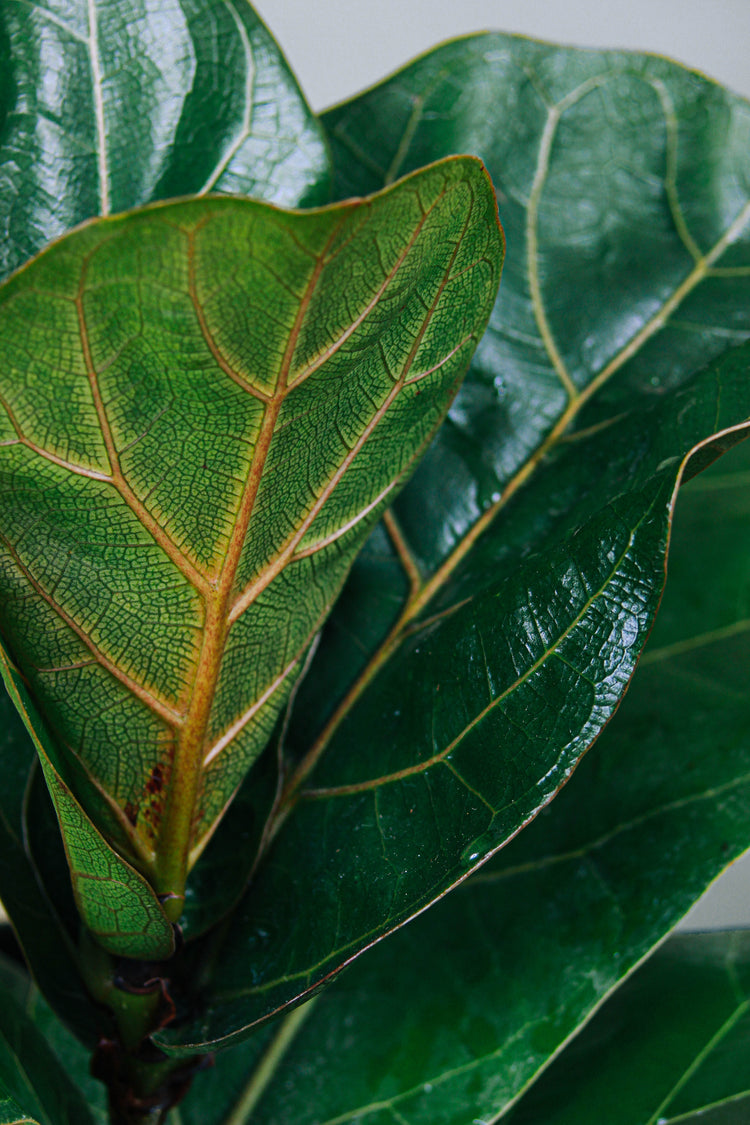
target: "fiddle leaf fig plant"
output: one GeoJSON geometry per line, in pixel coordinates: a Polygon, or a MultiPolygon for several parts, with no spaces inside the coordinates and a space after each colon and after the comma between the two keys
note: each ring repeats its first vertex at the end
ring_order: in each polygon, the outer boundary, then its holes
{"type": "MultiPolygon", "coordinates": [[[[542,1121],[559,1067],[535,1080],[596,1009],[659,943],[726,864],[750,845],[745,666],[748,513],[743,440],[750,424],[750,104],[661,57],[562,48],[494,33],[448,42],[355,99],[315,117],[272,38],[246,0],[0,2],[0,668],[6,690],[0,701],[0,895],[12,926],[0,934],[0,1108],[8,1122],[208,1125],[542,1121]],[[726,533],[720,565],[695,546],[726,533]],[[673,519],[678,520],[663,610],[658,618],[673,519]],[[720,672],[730,650],[737,683],[720,672]]],[[[645,989],[670,991],[695,962],[696,1052],[724,1019],[743,1020],[747,990],[713,1010],[706,978],[744,973],[744,940],[730,937],[654,959],[645,989]]],[[[747,1095],[708,1052],[704,1086],[687,1105],[656,1081],[642,1105],[697,1113],[747,1095]]],[[[576,1121],[594,1112],[583,1065],[564,1085],[576,1121]]],[[[675,1082],[692,1073],[692,1045],[673,1051],[675,1082]]],[[[612,1001],[629,1012],[640,976],[612,1001]]],[[[651,1122],[633,1102],[622,1125],[651,1122]]],[[[681,1029],[664,1018],[664,1041],[681,1029]]]]}

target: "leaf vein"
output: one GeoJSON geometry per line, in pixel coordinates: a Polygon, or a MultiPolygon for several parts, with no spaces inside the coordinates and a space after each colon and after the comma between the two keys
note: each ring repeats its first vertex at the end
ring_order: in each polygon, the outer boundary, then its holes
{"type": "Polygon", "coordinates": [[[98,38],[98,21],[96,7],[96,0],[87,0],[87,7],[89,30],[88,47],[91,64],[92,86],[97,138],[97,160],[101,215],[106,216],[110,211],[109,174],[107,148],[105,112],[103,96],[103,86],[98,38]]]}
{"type": "Polygon", "coordinates": [[[251,45],[244,25],[233,3],[229,0],[224,0],[225,6],[230,13],[237,29],[245,57],[246,69],[244,95],[243,118],[236,137],[207,179],[198,194],[202,195],[211,191],[251,133],[253,107],[254,103],[253,91],[255,76],[255,67],[251,45]]]}
{"type": "Polygon", "coordinates": [[[15,444],[20,444],[41,457],[61,467],[74,474],[109,483],[113,483],[110,475],[98,471],[72,462],[53,453],[40,446],[25,436],[20,425],[6,400],[0,396],[0,404],[6,412],[11,423],[17,435],[17,442],[9,443],[3,442],[2,445],[15,444]]]}
{"type": "Polygon", "coordinates": [[[216,342],[206,320],[205,312],[198,296],[195,261],[195,234],[203,227],[198,226],[188,234],[188,286],[190,299],[195,311],[202,336],[213,358],[222,371],[237,385],[244,391],[263,403],[268,404],[271,400],[270,396],[254,386],[247,378],[242,375],[226,360],[216,342]]]}
{"type": "Polygon", "coordinates": [[[87,46],[89,45],[89,38],[77,31],[62,19],[50,11],[29,0],[16,0],[16,2],[21,4],[26,7],[31,11],[39,14],[41,18],[58,27],[75,40],[87,46]]]}
{"type": "MultiPolygon", "coordinates": [[[[270,583],[287,563],[317,516],[349,469],[354,460],[403,388],[425,334],[449,279],[449,274],[447,270],[435,294],[433,303],[417,333],[400,375],[387,395],[322,491],[305,518],[280,549],[276,557],[246,589],[236,599],[230,611],[230,622],[236,621],[270,583]]],[[[425,212],[424,216],[417,225],[407,247],[399,259],[399,263],[403,261],[423,227],[429,212],[425,212]]],[[[450,266],[454,263],[458,250],[457,246],[452,253],[450,266]]],[[[381,294],[394,275],[395,271],[381,289],[381,294]]],[[[298,386],[301,380],[297,379],[290,387],[298,386]]],[[[293,354],[293,348],[289,355],[290,361],[293,354]]],[[[281,393],[286,394],[286,385],[281,393]]],[[[344,342],[342,337],[337,343],[344,342]]]]}
{"type": "Polygon", "coordinates": [[[18,568],[35,591],[89,650],[99,664],[151,710],[171,726],[179,725],[182,719],[181,713],[177,711],[165,700],[153,693],[126,673],[97,646],[74,618],[41,586],[21,560],[17,552],[5,536],[1,534],[0,538],[18,568]]]}
{"type": "Polygon", "coordinates": [[[207,578],[179,548],[154,518],[129,485],[122,471],[117,450],[100,389],[98,374],[93,363],[84,308],[87,260],[82,270],[78,293],[75,300],[84,362],[96,414],[110,465],[112,484],[139,521],[189,582],[199,591],[205,594],[209,586],[207,578]]]}
{"type": "Polygon", "coordinates": [[[614,563],[604,583],[587,598],[578,612],[552,643],[547,645],[541,655],[510,684],[491,700],[443,749],[429,758],[387,775],[357,783],[335,787],[303,790],[300,794],[300,799],[315,800],[354,794],[392,783],[425,771],[437,764],[445,761],[475,727],[497,708],[507,697],[524,683],[551,658],[558,655],[556,650],[579,624],[597,600],[606,594],[607,588],[617,575],[618,570],[628,555],[638,527],[629,533],[627,544],[614,563]]]}

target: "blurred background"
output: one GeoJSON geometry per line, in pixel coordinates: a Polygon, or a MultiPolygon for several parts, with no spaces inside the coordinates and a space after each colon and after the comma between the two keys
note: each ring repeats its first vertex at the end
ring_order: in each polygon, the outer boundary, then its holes
{"type": "MultiPolygon", "coordinates": [[[[323,109],[376,82],[415,56],[449,37],[487,29],[514,32],[572,45],[636,49],[664,54],[700,71],[750,98],[750,0],[632,0],[613,6],[596,0],[315,0],[252,0],[282,46],[314,110],[323,109]]],[[[714,884],[681,924],[683,928],[704,928],[710,926],[750,926],[750,852],[714,884]]]]}
{"type": "Polygon", "coordinates": [[[618,4],[606,4],[599,0],[314,0],[254,0],[255,6],[285,50],[314,110],[321,110],[375,82],[414,56],[444,39],[481,30],[503,30],[574,45],[629,48],[665,54],[702,71],[746,96],[750,96],[750,0],[632,0],[618,4]]]}

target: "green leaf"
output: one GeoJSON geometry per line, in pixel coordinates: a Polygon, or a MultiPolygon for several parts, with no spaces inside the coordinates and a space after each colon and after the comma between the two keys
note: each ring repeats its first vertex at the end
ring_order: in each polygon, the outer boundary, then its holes
{"type": "Polygon", "coordinates": [[[372,89],[323,115],[334,158],[336,193],[342,197],[379,189],[393,177],[457,150],[481,156],[494,182],[509,248],[508,268],[488,330],[448,421],[397,508],[403,534],[424,578],[453,553],[471,528],[489,524],[508,495],[566,430],[611,417],[678,383],[748,334],[750,187],[750,106],[746,100],[664,58],[623,52],[576,50],[502,34],[483,34],[443,44],[372,89]]]}
{"type": "Polygon", "coordinates": [[[57,1017],[24,969],[18,963],[0,954],[0,985],[33,1023],[67,1074],[70,1080],[80,1091],[95,1121],[104,1125],[108,1125],[107,1092],[102,1083],[90,1075],[90,1053],[57,1017]]]}
{"type": "Polygon", "coordinates": [[[263,753],[244,779],[191,873],[186,892],[185,905],[180,920],[180,927],[184,938],[189,941],[215,926],[237,903],[246,889],[262,845],[264,830],[278,794],[278,757],[280,734],[284,726],[282,718],[278,724],[267,750],[263,753]]]}
{"type": "MultiPolygon", "coordinates": [[[[488,1121],[505,1112],[607,995],[669,931],[711,880],[750,843],[750,702],[739,688],[750,659],[750,631],[744,618],[750,581],[750,443],[745,442],[680,492],[670,552],[670,580],[652,638],[620,710],[554,803],[488,864],[438,904],[365,955],[319,998],[274,1068],[248,1121],[258,1123],[389,1125],[398,1114],[412,1125],[463,1125],[475,1118],[488,1121]],[[711,592],[695,551],[711,553],[711,592]]],[[[284,1021],[270,1024],[272,1045],[260,1035],[217,1055],[215,1071],[196,1078],[184,1125],[244,1125],[245,1116],[229,1117],[260,1084],[259,1048],[268,1056],[300,1008],[284,1021]]],[[[643,1020],[644,1043],[654,1043],[643,1020]]]]}
{"type": "MultiPolygon", "coordinates": [[[[448,574],[474,542],[502,524],[508,501],[569,434],[644,407],[749,334],[750,108],[745,100],[666,59],[621,52],[580,51],[501,34],[484,34],[446,43],[360,96],[323,114],[334,158],[338,194],[373,190],[407,169],[457,150],[479,154],[493,178],[509,245],[509,266],[488,328],[449,418],[396,508],[399,543],[415,586],[440,596],[440,566],[448,574]]],[[[376,595],[364,573],[356,592],[360,603],[368,595],[382,635],[390,628],[405,597],[394,583],[376,595]]],[[[349,687],[348,664],[365,661],[343,628],[326,672],[339,696],[349,687]]]]}
{"type": "Polygon", "coordinates": [[[4,982],[0,987],[0,1122],[4,1125],[17,1125],[27,1122],[37,1125],[93,1125],[93,1119],[81,1092],[73,1083],[67,1071],[55,1055],[34,1019],[21,1007],[13,993],[4,982]]]}
{"type": "MultiPolygon", "coordinates": [[[[684,458],[714,431],[741,426],[747,417],[750,319],[750,105],[665,59],[563,49],[496,34],[447,43],[379,86],[325,115],[341,193],[372,189],[405,168],[461,148],[478,153],[493,176],[508,237],[509,267],[488,328],[446,424],[354,571],[295,702],[288,730],[285,788],[264,837],[273,841],[227,940],[202,1020],[168,1037],[174,1045],[222,1041],[328,980],[356,954],[435,900],[522,828],[556,792],[612,714],[626,686],[659,602],[672,501],[684,458]]],[[[727,434],[703,453],[707,460],[737,437],[727,434]]]]}
{"type": "Polygon", "coordinates": [[[750,933],[740,931],[731,933],[680,935],[657,952],[609,1002],[506,1119],[509,1125],[579,1125],[606,1120],[609,1125],[677,1125],[743,1125],[750,1108],[750,933]]]}
{"type": "MultiPolygon", "coordinates": [[[[297,1081],[300,1076],[286,1052],[295,1037],[298,1029],[306,1020],[309,1007],[315,1006],[313,1000],[310,1005],[304,1005],[280,1022],[261,1029],[239,1047],[221,1053],[214,1061],[214,1065],[194,1077],[188,1098],[181,1104],[179,1125],[244,1125],[254,1119],[254,1113],[267,1081],[274,1076],[277,1067],[285,1072],[288,1080],[297,1081]],[[270,1073],[264,1075],[264,1070],[270,1064],[270,1073]]],[[[331,1060],[326,1057],[326,1068],[331,1060]]],[[[323,1079],[325,1071],[318,1076],[323,1079]]]]}
{"type": "Polygon", "coordinates": [[[36,978],[54,1009],[83,1041],[93,1046],[97,1038],[95,1010],[88,997],[80,974],[75,950],[48,897],[39,885],[34,864],[26,849],[25,803],[36,760],[34,746],[11,699],[0,681],[0,742],[3,766],[3,783],[0,787],[0,899],[12,922],[16,935],[36,978]]]}
{"type": "Polygon", "coordinates": [[[4,1087],[4,1083],[0,1082],[0,1125],[35,1125],[40,1125],[37,1119],[32,1119],[21,1109],[16,1101],[8,1095],[4,1087]]]}
{"type": "Polygon", "coordinates": [[[467,573],[459,607],[413,631],[330,741],[311,784],[288,813],[233,920],[204,999],[201,1021],[162,1033],[160,1040],[181,1051],[232,1040],[291,1000],[322,984],[361,951],[439,897],[512,837],[554,796],[614,709],[635,664],[660,598],[667,531],[682,457],[704,427],[750,409],[747,346],[702,372],[687,392],[668,397],[651,413],[634,417],[632,426],[569,445],[537,482],[543,496],[552,482],[569,498],[575,530],[560,544],[556,525],[548,548],[518,562],[515,540],[529,527],[528,506],[541,513],[532,487],[508,513],[504,550],[493,563],[496,585],[488,585],[485,559],[467,573]],[[593,498],[577,489],[583,467],[606,497],[615,477],[622,490],[594,516],[580,518],[593,498]],[[649,454],[632,461],[634,433],[651,435],[649,454]],[[474,681],[465,670],[473,665],[481,671],[474,681]],[[501,577],[510,562],[517,572],[501,577]]]}
{"type": "MultiPolygon", "coordinates": [[[[50,746],[43,761],[60,818],[91,838],[87,815],[121,852],[121,865],[147,875],[173,921],[179,916],[187,874],[247,771],[264,746],[357,550],[443,417],[486,323],[499,280],[502,244],[491,186],[478,162],[467,157],[434,165],[374,198],[315,212],[285,213],[261,203],[217,198],[164,206],[92,224],[60,241],[11,279],[0,291],[2,509],[0,622],[7,645],[43,717],[50,746]]],[[[118,875],[147,907],[132,874],[118,875]]],[[[93,837],[82,846],[106,856],[93,837]]]]}
{"type": "Polygon", "coordinates": [[[65,5],[2,0],[0,11],[0,279],[51,241],[90,216],[128,210],[152,200],[215,191],[245,194],[289,206],[325,202],[329,189],[329,160],[323,136],[275,42],[246,0],[127,0],[113,4],[98,0],[69,0],[65,5]]]}
{"type": "Polygon", "coordinates": [[[65,849],[54,804],[36,753],[35,767],[30,773],[24,808],[24,840],[27,854],[36,872],[38,880],[60,924],[67,932],[69,940],[78,950],[80,931],[80,915],[75,901],[65,849]]]}
{"type": "Polygon", "coordinates": [[[174,950],[174,936],[172,927],[153,890],[141,874],[123,860],[98,831],[56,769],[57,752],[18,672],[13,668],[4,649],[0,648],[0,671],[10,698],[23,720],[35,746],[56,811],[65,847],[76,903],[83,922],[105,948],[116,955],[147,960],[168,958],[174,950]]]}

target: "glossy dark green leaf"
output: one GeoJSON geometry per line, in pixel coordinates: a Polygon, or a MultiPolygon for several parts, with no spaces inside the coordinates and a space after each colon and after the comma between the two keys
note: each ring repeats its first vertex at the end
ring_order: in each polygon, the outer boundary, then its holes
{"type": "Polygon", "coordinates": [[[505,1120],[511,1125],[587,1125],[604,1121],[611,1125],[733,1125],[744,1125],[750,1110],[750,932],[740,931],[726,933],[681,935],[659,950],[606,1005],[505,1120]]]}
{"type": "MultiPolygon", "coordinates": [[[[403,545],[413,557],[415,583],[421,585],[446,558],[460,556],[466,538],[491,527],[513,493],[564,434],[641,406],[747,335],[750,276],[747,265],[749,103],[668,60],[619,52],[578,51],[493,33],[445,44],[377,87],[324,115],[334,152],[338,191],[343,195],[385,182],[392,173],[459,148],[482,156],[493,178],[510,244],[509,267],[488,330],[449,418],[397,509],[403,545]]],[[[326,671],[342,694],[348,682],[341,669],[363,659],[359,647],[348,638],[344,621],[326,671]]],[[[386,632],[399,612],[385,596],[371,592],[372,616],[386,632]]],[[[356,595],[361,604],[370,585],[365,574],[356,595]]]]}
{"type": "MultiPolygon", "coordinates": [[[[503,290],[461,393],[414,480],[397,505],[398,527],[417,587],[431,581],[438,566],[460,557],[468,539],[501,524],[508,499],[566,434],[642,406],[683,381],[707,361],[747,337],[750,276],[748,261],[750,107],[746,101],[666,59],[620,52],[579,51],[500,34],[486,34],[444,44],[368,92],[324,114],[336,168],[336,191],[342,195],[373,189],[404,170],[453,151],[474,152],[484,160],[493,179],[510,247],[503,290]]],[[[361,620],[369,590],[371,634],[389,631],[404,596],[395,584],[390,599],[362,573],[356,593],[361,620]]],[[[325,672],[339,696],[347,690],[349,667],[366,659],[343,618],[325,672]]],[[[313,692],[305,708],[317,705],[313,692]]]]}
{"type": "Polygon", "coordinates": [[[215,1057],[213,1065],[195,1077],[188,1097],[179,1109],[179,1120],[168,1125],[244,1125],[254,1119],[254,1113],[266,1084],[265,1067],[270,1063],[270,1078],[284,1070],[287,1080],[294,1083],[300,1075],[291,1059],[287,1057],[287,1049],[307,1017],[306,1005],[281,1021],[261,1029],[239,1047],[222,1053],[215,1057]]]}
{"type": "Polygon", "coordinates": [[[97,1125],[109,1125],[106,1089],[102,1083],[90,1075],[90,1053],[56,1016],[23,967],[5,955],[0,955],[0,986],[33,1023],[74,1085],[79,1090],[89,1109],[90,1113],[97,1125]]]}
{"type": "MultiPolygon", "coordinates": [[[[27,1122],[31,1125],[94,1125],[94,1120],[82,1092],[73,1082],[67,1069],[56,1055],[47,1040],[48,1035],[53,1038],[51,1023],[55,1018],[48,1015],[43,1021],[44,1031],[36,1022],[32,1014],[21,1005],[16,996],[18,986],[1,981],[0,986],[0,1121],[5,1125],[20,1125],[27,1122]]],[[[70,1049],[75,1052],[77,1048],[71,1040],[70,1049]]],[[[69,1067],[72,1056],[68,1054],[66,1061],[69,1067]]],[[[60,1036],[65,1037],[65,1031],[60,1028],[60,1036]]]]}
{"type": "Polygon", "coordinates": [[[321,132],[277,46],[247,0],[67,0],[63,3],[1,0],[0,17],[0,278],[5,276],[55,238],[90,216],[127,210],[153,200],[216,191],[250,195],[288,206],[324,202],[329,195],[328,153],[321,132]]]}
{"type": "Polygon", "coordinates": [[[567,430],[613,416],[674,385],[748,334],[750,210],[750,103],[666,58],[621,52],[582,51],[500,34],[485,34],[445,43],[372,89],[323,115],[334,157],[336,193],[342,197],[378,189],[397,175],[458,150],[482,157],[494,182],[509,248],[508,267],[491,322],[451,416],[397,508],[403,532],[423,576],[429,576],[479,520],[487,524],[520,473],[567,430]]]}
{"type": "Polygon", "coordinates": [[[92,1046],[96,1041],[96,1019],[93,1007],[86,993],[77,963],[77,954],[69,936],[37,879],[35,868],[26,848],[24,810],[30,780],[36,761],[34,748],[21,719],[4,688],[0,683],[0,723],[3,771],[3,783],[0,787],[0,898],[11,920],[19,942],[49,1002],[80,1038],[92,1046]]]}
{"type": "MultiPolygon", "coordinates": [[[[730,665],[738,686],[750,661],[750,633],[744,615],[750,591],[750,444],[745,442],[685,488],[678,499],[664,606],[623,706],[554,803],[485,867],[430,910],[364,956],[318,999],[281,1057],[249,1120],[258,1125],[292,1121],[299,1125],[390,1125],[398,1115],[413,1125],[467,1125],[471,1120],[491,1121],[508,1108],[601,1001],[666,934],[718,872],[750,843],[750,700],[725,679],[730,665]],[[712,579],[710,603],[698,608],[709,560],[712,579]]],[[[273,1048],[256,1037],[217,1056],[215,1072],[196,1078],[188,1125],[244,1125],[245,1118],[229,1116],[259,1084],[258,1048],[273,1048]]],[[[269,1025],[275,1041],[284,1030],[284,1020],[269,1025]]]]}
{"type": "Polygon", "coordinates": [[[224,949],[203,1019],[173,1036],[174,1044],[217,1040],[267,1016],[326,980],[357,953],[434,900],[517,832],[552,797],[618,705],[659,602],[672,497],[682,460],[696,443],[747,418],[750,263],[750,106],[668,60],[560,49],[505,36],[482,36],[442,46],[394,78],[327,115],[342,194],[384,182],[399,169],[457,148],[478,151],[492,173],[508,229],[509,273],[464,388],[424,462],[354,573],[297,697],[287,738],[291,775],[267,836],[273,840],[224,949]]]}
{"type": "Polygon", "coordinates": [[[664,400],[652,418],[638,416],[619,449],[612,435],[595,434],[598,454],[585,460],[595,483],[606,492],[613,475],[627,488],[598,513],[585,513],[593,497],[579,492],[581,444],[571,445],[537,481],[544,494],[550,478],[572,498],[567,518],[587,517],[560,543],[558,525],[550,529],[548,550],[528,557],[519,573],[501,574],[513,559],[516,536],[529,526],[524,502],[535,503],[532,486],[508,512],[506,554],[495,562],[496,585],[479,572],[468,574],[476,593],[462,590],[460,606],[412,633],[339,729],[318,766],[319,787],[306,789],[278,832],[228,932],[201,1021],[164,1035],[181,1048],[234,1036],[287,1001],[325,981],[358,952],[432,902],[510,838],[556,793],[613,710],[631,673],[660,598],[666,535],[680,458],[674,453],[726,410],[730,417],[749,409],[748,347],[711,366],[689,390],[664,400]],[[640,459],[631,458],[635,430],[651,436],[640,459]],[[484,674],[477,688],[465,674],[474,661],[484,674]],[[513,640],[518,622],[526,622],[526,646],[513,640]]]}
{"type": "MultiPolygon", "coordinates": [[[[92,224],[58,242],[7,282],[0,293],[3,494],[1,623],[6,643],[47,726],[36,739],[77,877],[74,886],[88,926],[112,952],[149,959],[165,957],[164,917],[146,875],[172,921],[180,916],[187,875],[248,769],[264,746],[356,552],[443,417],[487,321],[499,279],[503,248],[491,186],[478,161],[456,158],[425,170],[371,199],[313,212],[282,212],[265,204],[218,198],[164,206],[92,224]],[[119,884],[112,926],[104,918],[110,876],[119,884]],[[138,935],[154,947],[133,952],[138,935]],[[96,873],[83,861],[96,853],[96,873]],[[119,859],[99,833],[120,849],[119,859]]],[[[23,701],[34,732],[33,702],[23,701]]]]}

